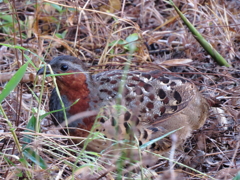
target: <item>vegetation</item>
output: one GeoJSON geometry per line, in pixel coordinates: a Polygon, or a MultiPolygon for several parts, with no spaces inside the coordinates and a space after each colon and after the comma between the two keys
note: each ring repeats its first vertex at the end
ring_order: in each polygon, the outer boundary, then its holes
{"type": "MultiPolygon", "coordinates": [[[[0,177],[6,179],[134,179],[239,179],[239,155],[240,85],[240,67],[239,63],[240,51],[239,27],[240,19],[239,15],[240,5],[239,0],[174,0],[175,4],[197,31],[209,44],[203,45],[199,39],[195,37],[182,20],[176,10],[168,1],[160,0],[149,1],[135,0],[124,1],[116,0],[62,1],[0,0],[0,81],[1,85],[0,104],[0,177]],[[54,57],[65,54],[76,56],[82,59],[89,67],[91,72],[95,73],[113,69],[126,69],[146,71],[156,69],[161,69],[173,75],[180,75],[194,82],[205,95],[219,99],[221,107],[211,109],[210,116],[204,126],[193,134],[181,148],[163,156],[155,155],[159,160],[152,165],[146,167],[143,161],[133,162],[122,152],[121,156],[116,156],[107,152],[98,153],[85,150],[72,142],[72,138],[81,138],[62,135],[56,127],[51,124],[48,108],[49,95],[54,85],[51,77],[37,77],[36,73],[39,68],[54,57]],[[217,51],[221,61],[213,61],[217,51]],[[210,51],[204,50],[205,46],[210,47],[210,51]]],[[[93,133],[88,139],[81,139],[87,144],[95,139],[104,138],[100,133],[93,133]]]]}

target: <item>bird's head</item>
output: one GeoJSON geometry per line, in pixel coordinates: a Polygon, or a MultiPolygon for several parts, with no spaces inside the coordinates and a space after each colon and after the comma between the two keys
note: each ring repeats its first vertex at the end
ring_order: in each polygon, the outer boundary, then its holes
{"type": "MultiPolygon", "coordinates": [[[[56,76],[57,83],[60,89],[62,88],[63,89],[67,88],[67,89],[71,88],[73,90],[78,90],[84,86],[82,85],[91,79],[91,78],[84,63],[79,59],[75,57],[66,55],[63,56],[61,56],[57,57],[50,61],[49,65],[51,66],[52,72],[57,75],[56,76]]],[[[36,75],[40,75],[44,74],[45,68],[44,66],[43,68],[39,69],[36,75]]],[[[46,74],[51,74],[51,71],[49,67],[46,67],[46,74]]]]}

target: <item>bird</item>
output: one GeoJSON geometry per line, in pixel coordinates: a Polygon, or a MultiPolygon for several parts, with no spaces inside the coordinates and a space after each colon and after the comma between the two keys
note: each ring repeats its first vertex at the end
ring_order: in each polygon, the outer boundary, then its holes
{"type": "MultiPolygon", "coordinates": [[[[167,151],[172,147],[173,143],[171,136],[161,137],[175,130],[174,134],[177,139],[175,145],[178,147],[183,144],[193,131],[198,129],[203,126],[208,116],[210,106],[208,101],[201,93],[193,82],[182,77],[174,76],[157,69],[149,71],[137,71],[111,70],[94,74],[89,72],[87,67],[82,60],[72,56],[66,55],[62,55],[52,59],[49,64],[54,74],[61,74],[56,76],[56,82],[60,96],[59,98],[57,88],[53,88],[49,101],[49,110],[52,111],[52,120],[56,126],[65,122],[73,116],[83,112],[96,111],[98,114],[86,116],[80,116],[65,125],[71,136],[88,137],[92,131],[103,133],[105,138],[123,142],[128,138],[129,141],[133,141],[140,146],[146,143],[151,142],[146,148],[149,151],[160,154],[167,151]],[[63,110],[61,99],[65,107],[66,119],[63,110]]],[[[88,144],[87,148],[92,151],[101,152],[104,148],[108,148],[113,144],[111,140],[107,142],[95,140],[88,144]]],[[[46,74],[50,74],[50,69],[44,67],[38,70],[37,74],[42,75],[46,70],[46,74]]]]}

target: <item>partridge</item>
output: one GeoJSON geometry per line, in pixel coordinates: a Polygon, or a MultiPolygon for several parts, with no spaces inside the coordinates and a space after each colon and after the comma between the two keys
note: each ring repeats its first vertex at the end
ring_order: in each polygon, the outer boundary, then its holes
{"type": "MultiPolygon", "coordinates": [[[[122,70],[115,70],[94,74],[89,73],[87,68],[81,60],[75,57],[69,56],[60,56],[55,58],[49,63],[54,73],[63,75],[56,76],[56,81],[60,94],[65,107],[66,117],[69,118],[81,112],[95,110],[99,112],[98,116],[94,115],[87,117],[79,117],[74,121],[68,124],[70,135],[74,136],[87,137],[91,129],[102,132],[107,139],[124,140],[127,138],[134,137],[140,145],[160,137],[172,131],[177,130],[174,134],[176,135],[177,139],[176,145],[178,146],[184,142],[191,134],[193,130],[200,128],[204,123],[208,115],[209,108],[209,104],[194,84],[186,79],[165,74],[158,70],[148,72],[132,71],[125,72],[122,70]],[[63,73],[71,73],[64,76],[63,73]],[[95,127],[94,123],[98,124],[95,127]]],[[[156,153],[161,153],[170,149],[172,144],[171,136],[167,136],[149,145],[147,149],[156,153]]],[[[57,89],[53,89],[50,99],[49,106],[50,111],[55,111],[63,108],[56,90],[57,89]]],[[[112,145],[112,142],[94,141],[88,145],[89,150],[100,151],[112,145]]],[[[55,125],[65,122],[63,111],[52,112],[52,119],[55,125]]],[[[44,73],[44,67],[37,72],[39,75],[44,73]]],[[[48,67],[45,73],[50,73],[48,67]]]]}

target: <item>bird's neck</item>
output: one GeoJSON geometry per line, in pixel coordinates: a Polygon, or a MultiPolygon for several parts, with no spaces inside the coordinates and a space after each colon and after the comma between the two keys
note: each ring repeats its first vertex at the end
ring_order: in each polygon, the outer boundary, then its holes
{"type": "Polygon", "coordinates": [[[92,95],[91,89],[93,85],[91,84],[93,83],[90,75],[89,74],[81,73],[75,73],[77,74],[66,75],[57,77],[57,83],[61,96],[66,96],[71,106],[68,111],[71,115],[90,110],[93,110],[94,108],[91,104],[92,100],[91,93],[92,95]],[[71,104],[76,103],[73,105],[71,104]]]}

